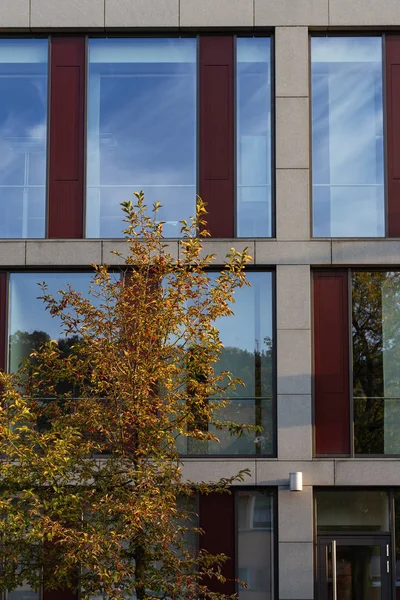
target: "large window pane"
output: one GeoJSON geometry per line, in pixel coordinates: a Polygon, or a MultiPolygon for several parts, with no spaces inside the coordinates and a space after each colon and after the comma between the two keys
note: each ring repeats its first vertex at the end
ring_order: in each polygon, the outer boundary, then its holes
{"type": "Polygon", "coordinates": [[[9,371],[15,371],[22,359],[27,357],[35,349],[39,348],[42,344],[51,339],[59,341],[60,347],[73,343],[72,337],[66,337],[61,326],[61,320],[50,315],[49,311],[46,312],[44,302],[37,297],[43,295],[38,283],[46,282],[49,292],[56,295],[59,290],[66,289],[68,283],[75,290],[87,295],[93,275],[89,273],[11,273],[10,278],[10,297],[9,304],[10,308],[9,327],[9,371]]]}
{"type": "Polygon", "coordinates": [[[399,375],[400,353],[400,272],[355,272],[352,276],[353,369],[354,426],[355,436],[355,452],[363,454],[400,454],[400,380],[399,375]]]}
{"type": "Polygon", "coordinates": [[[384,210],[383,110],[382,93],[382,39],[378,37],[314,37],[311,42],[312,54],[312,159],[313,177],[313,235],[332,237],[377,237],[385,235],[384,210]]]}
{"type": "Polygon", "coordinates": [[[271,43],[269,38],[237,38],[237,203],[237,237],[270,237],[272,233],[271,185],[271,55],[270,47],[271,43]]]}
{"type": "Polygon", "coordinates": [[[240,587],[239,592],[239,600],[269,600],[274,597],[274,581],[273,577],[274,571],[274,531],[273,498],[271,492],[251,491],[239,491],[237,495],[238,529],[237,534],[237,542],[238,554],[237,559],[239,579],[247,583],[248,588],[240,587]]]}
{"type": "Polygon", "coordinates": [[[317,519],[317,533],[340,532],[338,531],[389,532],[389,505],[387,492],[381,491],[375,491],[362,489],[361,491],[354,490],[348,491],[316,491],[317,519]]]}
{"type": "Polygon", "coordinates": [[[180,221],[194,215],[196,198],[196,40],[189,38],[137,38],[133,39],[89,39],[89,56],[87,202],[86,233],[88,237],[121,237],[123,226],[120,202],[131,199],[134,191],[144,190],[147,206],[161,200],[163,207],[159,214],[160,219],[166,222],[164,234],[167,238],[180,236],[180,221]]]}
{"type": "Polygon", "coordinates": [[[47,110],[48,86],[48,43],[46,39],[27,40],[17,39],[1,39],[0,44],[0,212],[2,216],[0,223],[0,238],[36,238],[45,236],[46,170],[47,110]]]}
{"type": "Polygon", "coordinates": [[[229,371],[233,377],[241,379],[245,385],[229,391],[229,405],[221,410],[217,416],[219,420],[251,424],[261,427],[262,431],[257,436],[254,432],[246,433],[241,437],[231,436],[227,431],[217,431],[210,425],[208,429],[218,437],[219,442],[202,442],[185,438],[179,439],[180,451],[184,454],[218,454],[223,455],[274,454],[274,411],[273,388],[274,369],[273,346],[273,277],[271,272],[249,272],[246,277],[252,285],[235,290],[235,302],[232,306],[234,314],[227,318],[221,318],[216,321],[223,347],[219,361],[215,368],[216,372],[229,371]]]}

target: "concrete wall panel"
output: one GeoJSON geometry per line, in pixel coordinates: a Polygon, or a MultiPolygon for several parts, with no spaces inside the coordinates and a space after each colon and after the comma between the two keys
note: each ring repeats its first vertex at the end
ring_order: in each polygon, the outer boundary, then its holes
{"type": "Polygon", "coordinates": [[[353,485],[368,486],[398,486],[400,479],[400,461],[388,459],[367,459],[365,460],[349,459],[347,460],[339,460],[335,461],[335,484],[339,486],[353,485]]]}
{"type": "MultiPolygon", "coordinates": [[[[112,266],[125,264],[124,256],[126,256],[128,249],[127,245],[125,241],[117,240],[108,240],[102,242],[102,255],[101,262],[112,266]],[[120,257],[115,255],[113,252],[114,251],[120,252],[123,255],[120,257]]],[[[177,260],[178,256],[178,242],[170,241],[172,242],[165,242],[165,252],[171,254],[173,260],[177,260]]]]}
{"type": "Polygon", "coordinates": [[[293,395],[297,394],[306,395],[311,394],[311,335],[309,330],[278,330],[277,335],[277,388],[278,394],[293,395]]]}
{"type": "Polygon", "coordinates": [[[279,490],[278,500],[279,510],[279,542],[313,542],[313,490],[311,486],[304,486],[302,492],[295,492],[288,490],[279,490]]]}
{"type": "Polygon", "coordinates": [[[74,242],[68,241],[57,241],[33,241],[27,242],[26,255],[26,266],[47,266],[64,267],[71,266],[88,267],[94,263],[99,264],[101,261],[101,241],[78,241],[74,242]]]}
{"type": "Polygon", "coordinates": [[[261,459],[256,459],[256,485],[277,486],[289,488],[289,473],[299,471],[303,472],[303,486],[329,486],[334,484],[334,461],[329,459],[325,460],[304,461],[292,460],[285,460],[261,459]]]}
{"type": "Polygon", "coordinates": [[[30,0],[3,0],[0,4],[0,28],[28,28],[30,25],[30,0]]]}
{"type": "Polygon", "coordinates": [[[377,265],[381,264],[394,265],[399,265],[400,249],[400,241],[387,239],[378,241],[374,240],[354,240],[332,241],[332,263],[339,265],[377,265]]]}
{"type": "Polygon", "coordinates": [[[5,240],[1,242],[0,249],[0,266],[7,266],[11,267],[16,266],[20,266],[25,264],[26,241],[5,241],[5,240]]]}
{"type": "Polygon", "coordinates": [[[314,581],[313,564],[313,544],[310,542],[284,542],[279,544],[279,600],[313,598],[314,581]]]}
{"type": "Polygon", "coordinates": [[[207,254],[215,254],[215,258],[214,265],[223,265],[226,261],[226,256],[233,247],[237,251],[243,251],[246,247],[253,260],[250,264],[254,263],[255,251],[254,244],[254,240],[244,240],[240,239],[224,240],[219,240],[209,239],[203,241],[203,249],[202,254],[203,258],[207,254]]]}
{"type": "Polygon", "coordinates": [[[309,182],[309,171],[306,169],[278,169],[276,172],[276,238],[280,241],[293,241],[306,240],[310,239],[310,205],[309,182]]]}
{"type": "Polygon", "coordinates": [[[179,26],[179,0],[157,0],[157,2],[146,0],[105,0],[105,27],[169,27],[173,28],[179,26]]]}
{"type": "Polygon", "coordinates": [[[257,265],[270,264],[278,264],[299,265],[303,264],[322,265],[326,265],[331,264],[331,241],[288,242],[255,240],[255,262],[257,265]]]}
{"type": "Polygon", "coordinates": [[[104,0],[31,0],[31,27],[36,28],[81,28],[85,27],[104,28],[104,0]]]}
{"type": "Polygon", "coordinates": [[[277,265],[277,329],[311,329],[311,296],[310,267],[307,265],[277,265]]]}
{"type": "Polygon", "coordinates": [[[243,482],[238,482],[238,484],[243,483],[243,485],[254,485],[256,480],[255,459],[216,459],[183,459],[182,473],[184,481],[205,482],[215,482],[222,478],[229,478],[235,476],[242,470],[247,469],[250,474],[245,476],[243,482]]]}
{"type": "Polygon", "coordinates": [[[294,98],[278,97],[276,100],[276,167],[287,169],[294,168],[305,169],[309,169],[309,119],[308,98],[294,98]]]}
{"type": "Polygon", "coordinates": [[[329,0],[329,26],[396,26],[400,25],[400,4],[398,0],[329,0]]]}
{"type": "Polygon", "coordinates": [[[255,25],[267,27],[272,26],[297,26],[301,25],[320,26],[324,26],[328,25],[328,0],[255,0],[255,25]]]}
{"type": "Polygon", "coordinates": [[[275,92],[277,97],[286,96],[298,97],[309,95],[309,85],[308,83],[309,67],[308,55],[309,47],[308,27],[277,27],[275,31],[275,92]]]}
{"type": "Polygon", "coordinates": [[[296,459],[311,460],[312,456],[312,402],[311,395],[278,395],[277,402],[278,438],[278,460],[290,460],[296,457],[296,459]]]}
{"type": "Polygon", "coordinates": [[[253,0],[180,0],[180,27],[236,27],[253,26],[254,22],[253,5],[253,0]]]}

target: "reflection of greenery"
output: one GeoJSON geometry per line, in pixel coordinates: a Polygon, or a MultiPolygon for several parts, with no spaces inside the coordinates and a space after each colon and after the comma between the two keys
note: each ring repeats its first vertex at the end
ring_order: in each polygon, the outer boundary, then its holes
{"type": "MultiPolygon", "coordinates": [[[[354,406],[355,453],[373,454],[384,454],[385,446],[393,448],[399,445],[397,441],[398,433],[396,423],[385,423],[385,398],[395,398],[400,396],[399,387],[398,368],[400,352],[400,272],[358,272],[353,274],[352,289],[353,383],[354,406]]],[[[396,418],[397,405],[393,404],[390,415],[396,418]]],[[[390,401],[386,400],[386,408],[388,411],[390,401]]]]}
{"type": "MultiPolygon", "coordinates": [[[[15,366],[16,367],[24,360],[29,357],[32,352],[39,349],[47,342],[51,339],[48,333],[36,330],[31,333],[24,331],[17,330],[14,334],[10,335],[9,340],[9,345],[10,359],[12,363],[11,368],[15,366]]],[[[64,357],[70,355],[72,346],[76,345],[80,339],[76,334],[68,337],[64,337],[57,340],[58,347],[64,357]]]]}
{"type": "MultiPolygon", "coordinates": [[[[273,382],[273,358],[272,341],[267,337],[266,342],[267,350],[252,352],[235,347],[224,347],[214,371],[219,374],[224,371],[229,371],[234,377],[242,380],[244,385],[229,389],[229,397],[233,399],[229,406],[222,409],[216,417],[222,422],[227,421],[238,423],[251,423],[262,428],[262,432],[258,436],[253,432],[244,432],[240,437],[227,431],[217,431],[220,443],[203,442],[199,440],[188,440],[187,453],[192,454],[230,454],[234,455],[259,454],[273,454],[273,402],[272,398],[273,382]]],[[[205,430],[209,429],[209,425],[203,425],[205,430]]]]}
{"type": "Polygon", "coordinates": [[[244,386],[238,386],[236,390],[230,390],[230,397],[254,398],[268,397],[272,396],[273,369],[273,359],[272,343],[268,338],[266,342],[267,349],[259,350],[252,352],[235,347],[224,347],[215,370],[219,373],[223,371],[230,371],[234,377],[243,380],[244,386]]]}
{"type": "MultiPolygon", "coordinates": [[[[51,340],[49,334],[43,331],[36,330],[31,333],[24,331],[17,330],[14,334],[10,335],[9,341],[10,363],[10,370],[14,371],[25,361],[28,359],[33,368],[35,361],[30,356],[32,352],[40,350],[43,346],[51,340]]],[[[73,352],[73,348],[78,345],[81,339],[79,335],[69,335],[71,336],[59,338],[57,344],[60,354],[60,359],[64,359],[70,356],[73,352]]],[[[68,394],[77,397],[79,396],[79,387],[61,379],[55,386],[54,393],[58,395],[68,394]]],[[[47,397],[47,393],[43,390],[43,397],[47,397]]]]}
{"type": "Polygon", "coordinates": [[[45,332],[36,330],[31,333],[18,330],[9,337],[9,350],[10,354],[11,370],[15,370],[24,359],[28,358],[32,351],[40,349],[44,344],[50,340],[50,336],[45,332]]]}

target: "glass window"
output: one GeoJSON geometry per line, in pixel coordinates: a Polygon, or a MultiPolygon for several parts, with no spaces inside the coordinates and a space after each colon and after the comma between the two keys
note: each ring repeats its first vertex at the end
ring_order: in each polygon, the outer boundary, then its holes
{"type": "Polygon", "coordinates": [[[5,596],[5,600],[40,600],[40,592],[33,590],[28,583],[24,583],[24,584],[11,591],[6,592],[5,596]]]}
{"type": "Polygon", "coordinates": [[[237,554],[238,576],[240,580],[247,583],[249,588],[239,587],[239,600],[269,600],[274,597],[274,538],[273,497],[271,492],[253,491],[238,491],[237,496],[237,518],[238,522],[237,541],[237,554]]]}
{"type": "Polygon", "coordinates": [[[382,97],[382,39],[378,37],[315,37],[311,39],[312,72],[312,146],[313,200],[313,235],[317,237],[381,237],[385,235],[384,200],[383,102],[382,97]]]}
{"type": "Polygon", "coordinates": [[[144,190],[147,206],[159,200],[163,205],[158,217],[165,222],[164,234],[167,238],[180,236],[180,221],[195,214],[196,190],[196,38],[146,38],[114,39],[89,39],[89,63],[86,233],[88,237],[121,237],[124,226],[120,204],[123,200],[130,200],[134,191],[144,190]]]}
{"type": "Polygon", "coordinates": [[[341,491],[333,490],[335,491],[321,490],[316,492],[317,522],[317,529],[318,533],[323,533],[345,531],[364,531],[385,532],[389,531],[389,505],[387,492],[381,491],[363,490],[341,491]]]}
{"type": "Polygon", "coordinates": [[[236,93],[237,99],[237,237],[268,237],[272,236],[271,178],[271,38],[238,38],[237,40],[236,54],[237,64],[236,93]]]}
{"type": "Polygon", "coordinates": [[[42,292],[38,284],[46,282],[49,292],[56,295],[59,290],[66,289],[67,285],[71,285],[73,289],[86,295],[88,293],[92,278],[92,273],[23,273],[10,273],[10,299],[9,304],[10,308],[9,327],[9,368],[11,372],[17,370],[22,359],[28,357],[33,350],[39,348],[42,344],[51,339],[57,339],[60,347],[66,347],[73,342],[73,338],[65,336],[61,327],[61,320],[50,315],[49,311],[46,311],[42,300],[38,299],[42,292]]]}
{"type": "Polygon", "coordinates": [[[355,437],[355,452],[363,454],[400,454],[400,383],[398,366],[400,362],[400,272],[353,272],[352,277],[353,372],[354,425],[355,437]]]}
{"type": "Polygon", "coordinates": [[[235,302],[232,306],[234,314],[227,318],[221,318],[216,321],[223,347],[216,372],[229,371],[233,377],[241,379],[245,385],[230,391],[230,403],[216,416],[219,420],[256,425],[263,429],[257,436],[254,432],[244,434],[240,437],[231,436],[227,431],[214,430],[213,426],[209,424],[209,431],[218,437],[219,443],[214,441],[202,442],[185,438],[180,440],[180,451],[184,454],[217,454],[232,455],[265,454],[270,455],[274,453],[274,425],[273,392],[274,368],[273,355],[273,276],[271,272],[247,272],[247,279],[251,284],[235,291],[235,302]]]}
{"type": "Polygon", "coordinates": [[[48,39],[0,39],[0,212],[2,216],[0,223],[0,238],[39,238],[45,236],[46,178],[47,107],[48,99],[48,39]]]}

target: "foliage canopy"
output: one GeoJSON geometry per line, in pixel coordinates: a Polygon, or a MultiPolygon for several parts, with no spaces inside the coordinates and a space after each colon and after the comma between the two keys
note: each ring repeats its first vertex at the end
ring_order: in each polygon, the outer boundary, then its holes
{"type": "Polygon", "coordinates": [[[208,270],[215,259],[203,250],[205,207],[199,199],[196,217],[188,224],[183,221],[178,260],[170,254],[163,238],[163,224],[157,221],[158,203],[149,216],[142,192],[138,194],[136,204],[123,202],[126,225],[126,256],[119,255],[124,265],[118,278],[105,265],[95,266],[90,296],[86,298],[69,287],[53,298],[43,283],[43,300],[48,311],[62,321],[64,331],[74,342],[62,345],[53,340],[40,340],[16,373],[0,375],[2,387],[0,460],[0,539],[3,567],[0,573],[0,588],[13,589],[25,579],[36,589],[44,583],[47,588],[79,587],[83,599],[97,594],[106,599],[117,598],[223,598],[207,590],[210,577],[222,578],[220,567],[225,558],[195,552],[187,542],[188,536],[199,533],[190,502],[195,494],[226,490],[233,481],[243,478],[244,472],[231,480],[196,484],[183,478],[177,444],[178,435],[205,442],[216,437],[207,430],[208,422],[237,436],[249,428],[244,424],[218,421],[217,414],[226,403],[226,392],[240,383],[228,374],[214,369],[223,348],[214,321],[231,313],[235,290],[246,284],[244,269],[250,255],[231,250],[219,276],[211,279],[208,270]]]}

